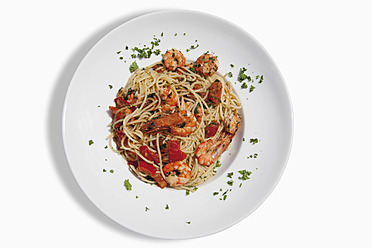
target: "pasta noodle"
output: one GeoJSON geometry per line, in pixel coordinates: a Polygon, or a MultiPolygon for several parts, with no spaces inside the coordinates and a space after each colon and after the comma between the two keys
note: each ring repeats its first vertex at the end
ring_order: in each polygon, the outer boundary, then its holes
{"type": "MultiPolygon", "coordinates": [[[[230,143],[235,134],[226,132],[227,127],[231,127],[229,123],[229,116],[238,114],[241,104],[230,83],[222,76],[216,73],[206,77],[195,72],[195,65],[187,62],[173,70],[168,70],[164,62],[157,62],[147,67],[138,69],[130,76],[126,85],[118,91],[115,101],[116,106],[110,108],[113,114],[112,127],[112,132],[109,137],[111,149],[123,156],[128,163],[130,170],[136,174],[138,178],[147,183],[158,183],[161,187],[168,186],[178,189],[189,189],[201,184],[214,175],[217,158],[213,156],[213,161],[207,165],[201,163],[206,155],[209,160],[212,151],[203,151],[201,144],[205,146],[208,139],[212,142],[221,144],[222,153],[226,148],[222,146],[230,143]],[[212,84],[217,81],[220,86],[220,97],[214,105],[212,84]],[[172,156],[180,156],[184,165],[186,164],[189,169],[173,164],[172,156]],[[172,164],[173,168],[178,171],[169,173],[165,168],[166,164],[172,164]],[[180,147],[171,148],[170,142],[180,147]],[[116,142],[116,149],[111,143],[116,142]],[[210,137],[209,131],[215,134],[210,137]],[[140,167],[144,164],[151,167],[140,167]],[[183,180],[183,176],[188,177],[187,180],[183,180]],[[159,180],[165,182],[162,186],[159,180]],[[199,147],[199,156],[196,154],[199,147]],[[210,127],[214,125],[214,130],[210,127]],[[173,178],[168,175],[172,174],[173,178]]],[[[237,129],[240,123],[239,119],[233,128],[237,129]]],[[[214,155],[219,157],[220,153],[214,155]]]]}

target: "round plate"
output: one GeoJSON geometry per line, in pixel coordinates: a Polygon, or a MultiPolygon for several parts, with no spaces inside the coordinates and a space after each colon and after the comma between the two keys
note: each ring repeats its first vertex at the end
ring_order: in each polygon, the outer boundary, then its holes
{"type": "Polygon", "coordinates": [[[201,237],[223,230],[242,220],[254,211],[270,194],[278,182],[285,168],[290,152],[293,133],[293,115],[289,95],[284,81],[276,65],[262,46],[244,30],[220,18],[199,12],[178,11],[162,11],[144,15],[127,22],[110,32],[91,49],[79,66],[69,86],[65,101],[63,116],[63,137],[66,154],[74,176],[87,196],[99,209],[113,220],[125,227],[142,234],[154,237],[170,239],[181,239],[201,237]],[[222,156],[221,167],[217,168],[217,174],[194,192],[189,192],[171,189],[163,189],[140,181],[130,172],[124,159],[110,150],[107,139],[111,118],[108,112],[108,107],[114,104],[113,100],[118,89],[125,85],[130,74],[129,67],[135,60],[140,68],[162,59],[161,55],[152,54],[150,58],[132,58],[134,47],[151,49],[153,45],[163,53],[172,47],[181,50],[189,61],[208,51],[216,54],[220,62],[219,73],[224,74],[232,71],[231,81],[242,103],[243,123],[231,146],[222,156]],[[240,70],[245,67],[244,75],[251,76],[240,83],[238,79],[240,70]],[[125,179],[131,184],[131,191],[124,186],[125,179]]]}

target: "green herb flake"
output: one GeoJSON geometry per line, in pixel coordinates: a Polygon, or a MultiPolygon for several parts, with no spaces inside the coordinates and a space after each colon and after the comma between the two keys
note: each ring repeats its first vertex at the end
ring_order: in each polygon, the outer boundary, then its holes
{"type": "Polygon", "coordinates": [[[246,180],[250,179],[249,175],[250,176],[252,172],[251,171],[243,170],[239,170],[241,171],[237,171],[241,174],[241,177],[237,178],[244,181],[245,180],[246,180]]]}
{"type": "Polygon", "coordinates": [[[229,172],[227,175],[227,177],[232,178],[233,176],[233,172],[229,172]]]}
{"type": "Polygon", "coordinates": [[[112,85],[108,85],[111,90],[113,87],[112,85]]]}
{"type": "Polygon", "coordinates": [[[185,223],[190,224],[191,224],[191,221],[188,221],[185,223]]]}
{"type": "Polygon", "coordinates": [[[263,75],[262,74],[258,83],[262,83],[264,79],[263,75]]]}
{"type": "Polygon", "coordinates": [[[242,83],[241,88],[245,88],[243,89],[248,88],[248,86],[245,81],[244,83],[243,81],[243,85],[242,83]]]}
{"type": "Polygon", "coordinates": [[[137,199],[140,197],[137,195],[134,197],[137,199]]]}
{"type": "Polygon", "coordinates": [[[149,211],[150,209],[147,207],[145,207],[145,212],[149,211]]]}
{"type": "Polygon", "coordinates": [[[106,169],[103,169],[103,172],[106,172],[106,169]]]}
{"type": "Polygon", "coordinates": [[[251,144],[256,144],[260,141],[256,138],[251,138],[250,141],[251,144]]]}
{"type": "Polygon", "coordinates": [[[213,196],[215,196],[219,194],[219,192],[213,192],[213,196]]]}
{"type": "Polygon", "coordinates": [[[217,160],[215,167],[216,168],[221,166],[222,165],[220,161],[221,160],[217,160]]]}
{"type": "Polygon", "coordinates": [[[234,65],[232,64],[229,65],[231,66],[229,67],[234,68],[234,65]]]}
{"type": "Polygon", "coordinates": [[[126,190],[131,191],[132,190],[132,186],[129,181],[129,179],[127,179],[124,181],[124,185],[126,189],[126,190]]]}
{"type": "Polygon", "coordinates": [[[255,88],[255,86],[251,85],[250,90],[249,88],[249,92],[253,92],[255,88]]]}
{"type": "Polygon", "coordinates": [[[132,73],[139,68],[137,63],[136,62],[135,60],[130,66],[129,69],[131,73],[132,73]]]}
{"type": "Polygon", "coordinates": [[[168,210],[169,210],[169,206],[170,205],[166,204],[165,209],[168,210]]]}
{"type": "Polygon", "coordinates": [[[232,78],[233,77],[233,73],[232,72],[228,72],[228,77],[232,78]]]}
{"type": "Polygon", "coordinates": [[[107,144],[104,148],[104,149],[108,149],[108,148],[107,144]]]}
{"type": "Polygon", "coordinates": [[[89,146],[90,146],[95,143],[94,142],[93,140],[89,140],[89,146]]]}
{"type": "Polygon", "coordinates": [[[114,173],[114,170],[112,169],[108,172],[113,173],[114,173]]]}
{"type": "Polygon", "coordinates": [[[234,181],[232,180],[231,180],[227,182],[228,185],[233,186],[234,181]]]}
{"type": "Polygon", "coordinates": [[[185,195],[186,193],[186,196],[190,195],[190,190],[187,189],[185,195]]]}

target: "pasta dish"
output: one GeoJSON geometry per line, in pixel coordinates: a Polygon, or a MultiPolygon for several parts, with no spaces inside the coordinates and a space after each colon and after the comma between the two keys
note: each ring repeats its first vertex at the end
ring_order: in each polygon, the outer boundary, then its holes
{"type": "Polygon", "coordinates": [[[124,87],[120,88],[114,100],[116,106],[109,106],[112,114],[112,131],[109,137],[111,149],[124,157],[132,171],[144,182],[156,184],[161,188],[170,187],[177,189],[189,189],[203,183],[216,173],[215,168],[221,154],[226,151],[240,126],[241,120],[239,112],[241,105],[240,101],[234,93],[230,82],[217,73],[219,63],[216,56],[208,53],[203,54],[194,62],[189,62],[179,50],[171,49],[164,54],[163,60],[144,68],[139,68],[135,70],[124,87]]]}

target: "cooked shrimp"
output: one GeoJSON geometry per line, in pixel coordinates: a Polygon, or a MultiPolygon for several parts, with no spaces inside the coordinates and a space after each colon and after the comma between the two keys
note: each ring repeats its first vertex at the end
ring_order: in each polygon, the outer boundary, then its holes
{"type": "Polygon", "coordinates": [[[174,71],[179,67],[181,67],[185,65],[186,59],[184,55],[179,51],[175,49],[170,49],[172,50],[167,51],[164,56],[163,58],[165,67],[169,70],[174,71]]]}
{"type": "Polygon", "coordinates": [[[224,124],[224,130],[232,134],[235,134],[238,129],[239,129],[241,121],[241,117],[240,117],[239,113],[232,113],[226,116],[225,115],[224,124]]]}
{"type": "Polygon", "coordinates": [[[191,176],[191,170],[186,163],[181,161],[176,161],[178,162],[174,162],[166,164],[163,168],[163,172],[165,173],[165,179],[171,187],[177,186],[181,186],[185,184],[190,180],[191,176]]]}
{"type": "Polygon", "coordinates": [[[196,156],[200,164],[208,166],[216,162],[221,155],[228,147],[232,140],[235,135],[225,132],[223,132],[219,139],[216,142],[212,139],[207,140],[201,143],[198,147],[196,151],[196,156]]]}
{"type": "Polygon", "coordinates": [[[172,134],[184,137],[189,135],[190,134],[195,131],[197,123],[197,120],[195,116],[190,112],[186,110],[181,110],[179,113],[179,114],[183,120],[183,122],[177,125],[172,126],[170,127],[171,131],[172,134]]]}
{"type": "Polygon", "coordinates": [[[162,101],[161,108],[164,111],[170,111],[174,109],[177,106],[178,100],[177,94],[172,90],[170,86],[168,86],[160,90],[160,97],[162,101]]]}
{"type": "Polygon", "coordinates": [[[195,63],[195,71],[201,75],[206,76],[204,77],[210,76],[217,72],[219,64],[219,62],[216,57],[210,54],[206,53],[205,53],[198,58],[195,63]]]}
{"type": "Polygon", "coordinates": [[[190,134],[195,131],[197,123],[195,116],[190,112],[186,110],[181,110],[180,112],[176,112],[159,118],[153,119],[141,127],[141,131],[145,133],[155,133],[164,131],[169,130],[172,134],[184,137],[190,134]]]}
{"type": "Polygon", "coordinates": [[[167,130],[172,126],[182,123],[184,120],[181,115],[177,112],[161,117],[152,119],[141,127],[141,131],[144,133],[156,133],[161,132],[167,130]]]}

